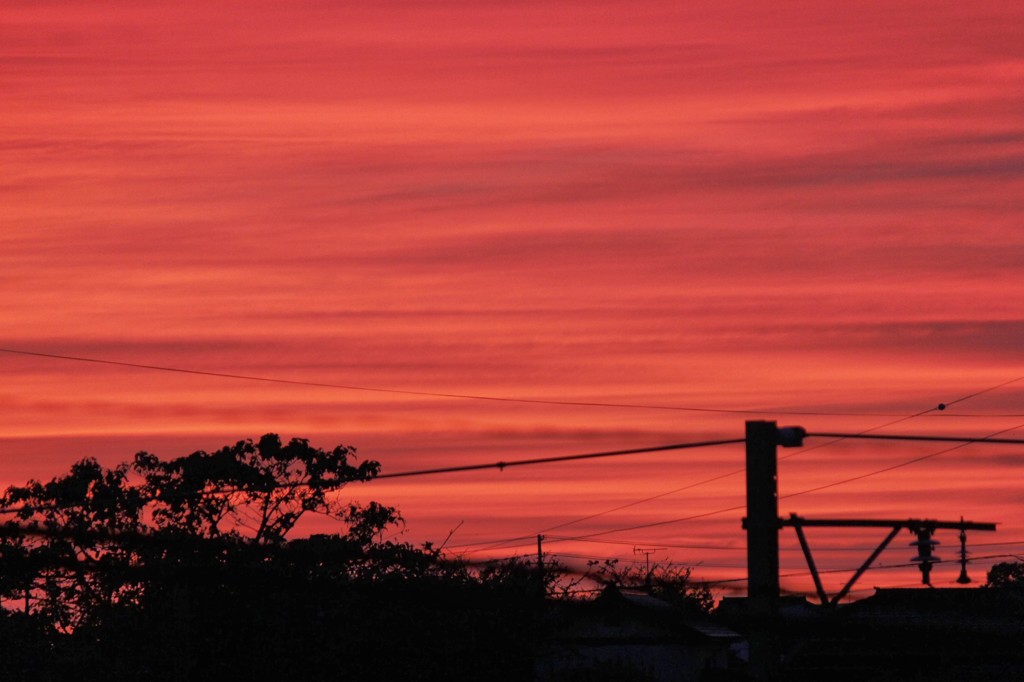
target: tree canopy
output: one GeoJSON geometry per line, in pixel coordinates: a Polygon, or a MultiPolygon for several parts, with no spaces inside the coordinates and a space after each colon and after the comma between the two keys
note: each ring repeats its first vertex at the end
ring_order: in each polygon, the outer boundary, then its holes
{"type": "Polygon", "coordinates": [[[554,574],[542,576],[520,564],[480,570],[442,559],[438,550],[381,539],[385,530],[402,522],[396,509],[376,502],[356,504],[338,494],[347,483],[371,480],[381,470],[377,461],[357,460],[354,448],[343,446],[324,451],[299,438],[283,443],[277,435],[268,434],[257,440],[244,440],[217,450],[167,459],[145,452],[109,469],[90,458],[76,462],[65,475],[8,488],[0,498],[6,520],[0,526],[0,636],[17,655],[0,657],[0,679],[211,679],[216,677],[262,679],[493,679],[498,668],[510,679],[526,679],[540,624],[541,595],[554,574]],[[309,513],[333,518],[338,532],[291,539],[296,524],[309,513]]]}
{"type": "Polygon", "coordinates": [[[1024,562],[1017,561],[1015,562],[1004,562],[998,563],[992,566],[987,575],[985,586],[995,588],[1010,588],[1016,590],[1024,591],[1024,562]]]}
{"type": "Polygon", "coordinates": [[[310,513],[327,515],[339,521],[344,539],[363,547],[384,528],[400,520],[395,510],[375,503],[362,506],[343,501],[333,494],[349,482],[371,480],[381,469],[376,461],[355,462],[353,447],[339,446],[327,452],[297,438],[284,445],[276,434],[266,434],[256,442],[244,440],[210,453],[201,451],[168,460],[140,451],[131,461],[106,469],[94,459],[84,459],[74,464],[68,473],[46,482],[30,481],[22,486],[10,486],[0,499],[0,505],[15,517],[4,524],[0,556],[0,599],[18,599],[28,613],[44,613],[58,628],[71,629],[88,621],[99,609],[140,597],[153,573],[190,555],[193,562],[200,561],[200,547],[208,554],[202,561],[213,561],[212,547],[226,556],[228,546],[280,546],[302,516],[310,513]]]}

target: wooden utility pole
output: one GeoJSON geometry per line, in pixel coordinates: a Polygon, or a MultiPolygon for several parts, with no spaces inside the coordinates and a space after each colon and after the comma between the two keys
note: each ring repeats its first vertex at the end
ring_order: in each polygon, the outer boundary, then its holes
{"type": "Polygon", "coordinates": [[[751,421],[746,423],[746,435],[747,551],[749,580],[748,594],[751,599],[774,601],[779,597],[779,576],[777,470],[777,454],[778,432],[775,422],[751,421]]]}
{"type": "Polygon", "coordinates": [[[645,575],[649,576],[651,571],[650,556],[662,548],[648,548],[634,547],[633,549],[634,555],[641,554],[645,554],[645,575]]]}
{"type": "Polygon", "coordinates": [[[775,422],[763,421],[747,421],[746,426],[746,476],[747,516],[744,520],[747,536],[748,590],[747,604],[751,630],[749,636],[751,677],[759,681],[776,679],[778,672],[778,654],[777,637],[779,582],[777,469],[778,428],[775,422]]]}
{"type": "Polygon", "coordinates": [[[787,447],[800,446],[806,433],[802,427],[788,427],[779,429],[774,421],[747,421],[746,426],[746,475],[747,515],[743,522],[747,534],[748,591],[748,613],[750,620],[750,674],[756,681],[772,680],[778,677],[779,650],[778,641],[779,559],[779,529],[777,479],[777,448],[780,444],[787,447]]]}

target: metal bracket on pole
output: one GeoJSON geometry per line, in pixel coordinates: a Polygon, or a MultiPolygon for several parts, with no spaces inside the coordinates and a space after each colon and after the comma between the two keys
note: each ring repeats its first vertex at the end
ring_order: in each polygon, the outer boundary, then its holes
{"type": "MultiPolygon", "coordinates": [[[[924,584],[929,584],[931,565],[939,561],[931,553],[931,534],[937,529],[954,529],[964,533],[968,530],[996,531],[996,523],[979,523],[963,521],[942,521],[913,519],[897,520],[831,519],[806,519],[792,513],[789,519],[779,519],[780,526],[792,526],[796,533],[815,583],[816,590],[821,603],[835,606],[846,596],[860,577],[865,573],[901,530],[907,529],[918,536],[918,540],[911,544],[919,547],[918,561],[921,565],[924,584]],[[888,535],[857,570],[836,596],[829,599],[822,585],[819,572],[813,559],[803,529],[810,526],[821,527],[881,527],[891,529],[888,535]]],[[[965,538],[962,542],[962,553],[966,552],[965,538]]]]}
{"type": "Polygon", "coordinates": [[[829,603],[833,606],[838,605],[839,601],[846,596],[856,582],[868,569],[871,565],[891,542],[901,530],[901,526],[896,526],[891,531],[867,559],[858,569],[835,597],[829,603]]]}
{"type": "Polygon", "coordinates": [[[827,594],[824,589],[820,576],[818,572],[799,518],[796,514],[791,514],[791,522],[799,541],[813,579],[818,596],[822,604],[826,604],[829,600],[827,594]]]}

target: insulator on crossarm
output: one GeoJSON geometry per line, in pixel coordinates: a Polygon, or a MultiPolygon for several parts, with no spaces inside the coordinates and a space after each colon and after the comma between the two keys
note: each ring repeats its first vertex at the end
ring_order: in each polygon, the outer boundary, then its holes
{"type": "MultiPolygon", "coordinates": [[[[961,528],[959,538],[961,546],[960,553],[961,572],[956,582],[960,584],[969,584],[971,580],[967,573],[967,566],[969,553],[966,548],[966,533],[965,529],[961,528]]],[[[961,523],[963,523],[963,519],[961,516],[961,523]]]]}
{"type": "Polygon", "coordinates": [[[932,538],[932,530],[928,528],[918,528],[911,531],[917,536],[917,539],[908,545],[918,547],[918,555],[912,558],[910,562],[917,563],[922,575],[922,583],[931,587],[930,575],[933,564],[940,562],[942,560],[932,553],[934,548],[940,543],[932,538]]]}
{"type": "Polygon", "coordinates": [[[961,568],[961,572],[956,582],[960,584],[968,584],[972,582],[971,578],[968,576],[966,568],[966,562],[963,562],[961,568]]]}

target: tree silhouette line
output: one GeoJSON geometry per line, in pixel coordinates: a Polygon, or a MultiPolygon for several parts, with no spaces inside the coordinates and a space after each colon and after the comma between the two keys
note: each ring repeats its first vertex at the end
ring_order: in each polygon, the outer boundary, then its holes
{"type": "Polygon", "coordinates": [[[361,504],[341,500],[338,491],[350,482],[371,480],[381,468],[374,460],[357,461],[354,448],[341,446],[326,452],[299,438],[284,443],[273,433],[259,439],[166,460],[144,451],[111,469],[85,458],[60,477],[8,488],[0,500],[9,517],[0,527],[0,622],[0,678],[14,680],[216,679],[529,679],[530,659],[544,630],[543,596],[554,580],[554,572],[539,573],[522,560],[475,568],[444,559],[435,548],[381,539],[401,519],[395,508],[372,502],[361,504]],[[340,532],[293,539],[288,536],[301,519],[314,513],[335,519],[340,532]]]}

